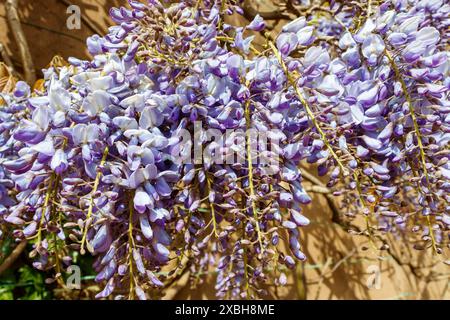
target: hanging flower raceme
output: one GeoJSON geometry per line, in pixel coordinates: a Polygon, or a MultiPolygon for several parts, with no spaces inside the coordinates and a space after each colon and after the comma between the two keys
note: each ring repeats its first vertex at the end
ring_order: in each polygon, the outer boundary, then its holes
{"type": "Polygon", "coordinates": [[[33,242],[34,267],[43,270],[56,269],[56,279],[61,282],[64,270],[73,263],[74,252],[95,255],[96,281],[105,285],[97,298],[161,298],[164,289],[188,269],[195,280],[212,270],[217,272],[216,294],[223,298],[249,298],[265,295],[264,284],[285,285],[285,272],[307,258],[300,245],[300,229],[310,224],[302,209],[312,201],[303,182],[301,163],[317,164],[319,175],[328,177],[329,192],[342,196],[343,219],[362,215],[370,242],[383,231],[419,233],[420,245],[440,253],[448,246],[449,208],[448,122],[449,56],[445,46],[446,7],[420,3],[388,2],[378,7],[359,28],[344,10],[332,17],[322,16],[314,20],[302,17],[285,25],[273,41],[267,36],[263,48],[254,43],[256,32],[264,32],[266,24],[259,15],[244,28],[226,24],[224,16],[242,12],[234,1],[183,1],[168,5],[152,0],[147,4],[129,0],[130,8],[113,8],[110,15],[116,23],[103,38],[97,35],[88,39],[87,46],[94,58],[90,62],[71,58],[70,65],[44,69],[44,88],[33,92],[21,81],[13,94],[4,96],[0,112],[0,221],[14,226],[14,237],[33,242]]]}

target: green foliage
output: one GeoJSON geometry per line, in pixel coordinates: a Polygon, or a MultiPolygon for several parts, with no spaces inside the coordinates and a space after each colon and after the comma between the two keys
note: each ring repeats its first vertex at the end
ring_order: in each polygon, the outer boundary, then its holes
{"type": "MultiPolygon", "coordinates": [[[[0,240],[0,265],[4,261],[6,257],[10,254],[12,250],[12,246],[14,239],[13,237],[8,237],[4,236],[4,239],[0,240]]],[[[0,231],[4,233],[5,231],[1,229],[0,230],[0,231]]]]}
{"type": "MultiPolygon", "coordinates": [[[[50,299],[52,296],[51,288],[45,284],[45,274],[35,269],[31,266],[24,264],[23,261],[18,260],[16,264],[19,267],[14,267],[0,275],[0,300],[37,300],[50,299]]],[[[11,253],[14,246],[13,237],[9,237],[5,236],[0,243],[0,265],[11,253]]]]}
{"type": "MultiPolygon", "coordinates": [[[[5,271],[0,277],[0,300],[44,300],[58,298],[54,291],[56,283],[52,284],[46,283],[45,279],[52,278],[53,274],[40,271],[33,268],[30,260],[23,258],[28,255],[27,249],[10,269],[5,271]]],[[[92,266],[94,261],[93,257],[89,255],[82,256],[75,252],[72,254],[73,264],[78,265],[81,269],[82,281],[92,281],[95,277],[95,272],[92,266]]],[[[0,242],[0,264],[10,255],[14,247],[13,237],[5,236],[0,242]]],[[[63,278],[67,275],[63,272],[63,278]]]]}
{"type": "Polygon", "coordinates": [[[15,272],[10,271],[4,276],[0,278],[0,300],[44,300],[53,298],[50,288],[47,287],[45,283],[44,275],[38,271],[27,265],[24,265],[15,272]]]}

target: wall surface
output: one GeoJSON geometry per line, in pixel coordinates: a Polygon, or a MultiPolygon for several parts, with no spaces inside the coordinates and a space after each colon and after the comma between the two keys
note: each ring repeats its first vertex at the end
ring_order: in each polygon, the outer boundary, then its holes
{"type": "MultiPolygon", "coordinates": [[[[89,36],[98,32],[104,32],[111,23],[108,14],[109,8],[122,4],[126,4],[125,0],[36,0],[19,0],[19,14],[25,34],[30,46],[36,68],[38,72],[47,65],[54,55],[60,55],[66,58],[72,56],[83,58],[89,57],[85,48],[86,38],[89,36]],[[78,5],[81,9],[82,24],[80,30],[69,30],[66,23],[70,15],[66,13],[69,4],[78,5]]],[[[5,0],[0,0],[0,41],[6,48],[14,64],[20,67],[21,64],[18,49],[7,21],[4,3],[5,0]]]]}
{"type": "MultiPolygon", "coordinates": [[[[376,252],[370,248],[365,237],[351,235],[342,227],[331,222],[332,212],[322,195],[314,195],[313,204],[305,210],[305,214],[312,220],[312,224],[302,230],[302,242],[309,260],[299,268],[295,276],[290,275],[288,285],[284,288],[272,288],[273,295],[267,298],[306,299],[450,299],[449,280],[449,267],[442,262],[442,258],[434,257],[429,253],[413,251],[405,246],[393,246],[390,251],[376,252]],[[375,288],[369,288],[375,281],[375,288]]],[[[104,32],[110,23],[107,13],[111,6],[125,3],[125,0],[73,0],[69,2],[78,5],[82,8],[83,23],[81,30],[69,30],[66,26],[68,0],[20,0],[20,16],[26,37],[29,42],[37,71],[44,68],[56,54],[66,58],[73,56],[84,58],[89,56],[84,48],[86,37],[97,32],[104,32]]],[[[166,298],[185,299],[189,298],[202,299],[214,299],[214,273],[197,289],[193,289],[187,277],[182,278],[176,286],[168,292],[166,298]]],[[[5,16],[4,0],[0,1],[0,42],[4,45],[16,68],[20,71],[20,62],[18,50],[5,16]]],[[[269,7],[261,7],[261,1],[256,1],[259,10],[274,10],[269,7]]],[[[400,243],[401,239],[391,239],[391,243],[400,243]]]]}

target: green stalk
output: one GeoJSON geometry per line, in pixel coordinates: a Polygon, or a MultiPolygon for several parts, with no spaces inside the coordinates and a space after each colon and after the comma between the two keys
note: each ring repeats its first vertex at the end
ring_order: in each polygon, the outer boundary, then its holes
{"type": "MultiPolygon", "coordinates": [[[[400,83],[402,88],[403,93],[408,104],[409,111],[413,122],[414,129],[418,143],[421,165],[428,185],[430,184],[428,174],[428,170],[426,166],[426,157],[423,144],[421,135],[420,130],[412,103],[412,99],[408,90],[405,82],[403,77],[392,56],[389,51],[385,48],[385,53],[393,69],[397,79],[400,83]]],[[[428,214],[426,217],[429,230],[432,242],[433,251],[437,254],[437,248],[436,241],[430,217],[428,214]]],[[[419,182],[418,187],[420,191],[424,194],[419,182]]],[[[415,172],[414,170],[411,171],[415,172]]]]}
{"type": "Polygon", "coordinates": [[[261,250],[261,254],[264,250],[264,247],[263,247],[261,231],[260,227],[259,222],[257,207],[255,201],[256,195],[254,189],[255,189],[254,185],[253,170],[253,161],[251,151],[251,139],[249,131],[251,127],[251,122],[250,105],[251,101],[249,97],[245,105],[245,112],[247,131],[246,137],[247,143],[247,157],[249,176],[249,185],[251,205],[254,216],[255,221],[258,240],[261,250]]]}
{"type": "MultiPolygon", "coordinates": [[[[90,198],[88,211],[86,220],[85,221],[89,220],[93,213],[94,201],[94,195],[97,191],[101,177],[102,173],[99,171],[96,176],[94,183],[93,189],[91,193],[91,197],[90,198]]],[[[85,254],[84,246],[86,241],[87,233],[88,229],[85,225],[83,232],[83,236],[82,236],[80,252],[82,255],[85,254]]],[[[107,146],[104,152],[100,165],[101,168],[104,164],[105,164],[107,156],[109,152],[109,148],[107,146]]]]}

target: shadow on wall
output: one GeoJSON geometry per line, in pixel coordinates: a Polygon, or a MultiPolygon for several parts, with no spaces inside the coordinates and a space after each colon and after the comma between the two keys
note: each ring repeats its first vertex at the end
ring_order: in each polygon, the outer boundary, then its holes
{"type": "MultiPolygon", "coordinates": [[[[51,60],[56,55],[60,55],[66,59],[72,56],[80,58],[87,58],[89,55],[86,49],[86,38],[96,33],[100,32],[104,33],[108,26],[112,24],[108,16],[109,8],[126,4],[127,0],[19,0],[19,15],[26,38],[29,44],[38,77],[42,76],[41,69],[46,67],[51,60]],[[80,7],[81,11],[81,29],[70,30],[67,26],[67,20],[71,14],[67,14],[67,8],[71,5],[76,5],[80,7]]],[[[6,16],[4,1],[0,2],[0,42],[6,47],[6,51],[9,55],[17,70],[21,71],[22,67],[19,52],[9,25],[6,16]]]]}
{"type": "MultiPolygon", "coordinates": [[[[288,286],[282,288],[267,286],[271,294],[266,298],[271,299],[283,298],[288,299],[450,299],[448,266],[431,256],[430,252],[416,252],[405,246],[396,245],[391,247],[391,252],[382,252],[380,257],[372,250],[365,237],[349,235],[343,227],[331,222],[332,213],[324,198],[320,195],[314,195],[313,204],[305,208],[305,214],[312,222],[310,226],[301,230],[303,249],[309,260],[288,276],[288,286]]],[[[31,50],[38,77],[55,55],[60,55],[66,59],[71,56],[87,58],[88,54],[85,48],[86,38],[95,33],[104,32],[111,23],[108,14],[109,8],[126,4],[126,0],[19,0],[19,12],[23,28],[31,50]],[[70,4],[81,6],[82,26],[80,30],[69,30],[66,25],[69,15],[65,12],[70,4]]],[[[184,277],[168,293],[166,298],[187,299],[214,299],[214,269],[197,289],[193,290],[192,278],[184,277]]],[[[0,4],[0,43],[4,44],[17,70],[21,71],[21,63],[18,49],[6,19],[4,0],[0,4]]],[[[400,239],[390,238],[389,244],[403,241],[400,239]]]]}

